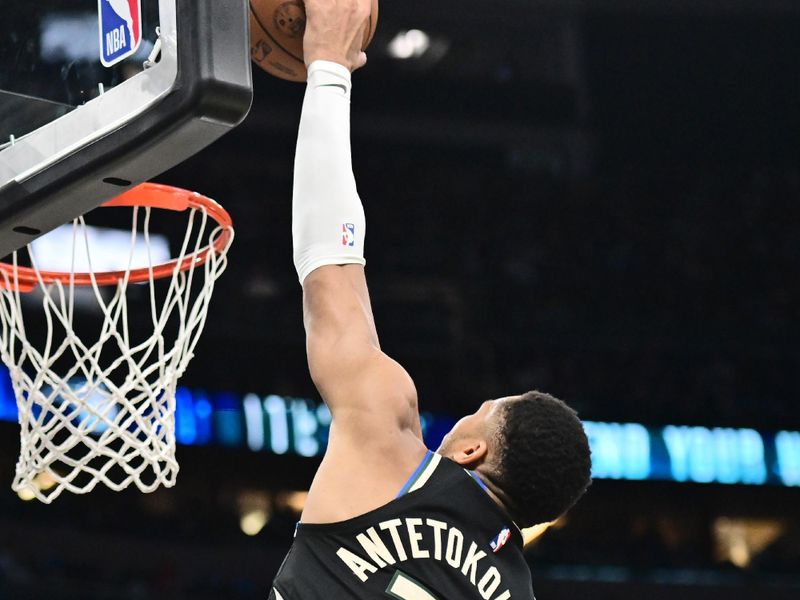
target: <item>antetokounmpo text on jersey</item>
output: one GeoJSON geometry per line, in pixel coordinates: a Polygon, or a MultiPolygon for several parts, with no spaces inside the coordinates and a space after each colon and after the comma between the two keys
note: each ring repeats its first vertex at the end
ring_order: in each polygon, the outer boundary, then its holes
{"type": "Polygon", "coordinates": [[[457,570],[476,587],[482,598],[489,600],[508,600],[512,597],[509,589],[495,596],[502,584],[502,577],[496,566],[490,565],[491,559],[485,560],[489,556],[473,541],[466,541],[462,532],[442,521],[431,519],[411,518],[402,519],[397,518],[379,523],[377,528],[388,533],[391,542],[388,546],[375,527],[370,527],[366,532],[357,534],[356,540],[368,558],[342,547],[337,550],[337,555],[362,582],[366,582],[370,575],[387,566],[413,559],[432,559],[443,562],[457,570]],[[432,537],[433,544],[423,546],[423,531],[428,541],[432,537]]]}

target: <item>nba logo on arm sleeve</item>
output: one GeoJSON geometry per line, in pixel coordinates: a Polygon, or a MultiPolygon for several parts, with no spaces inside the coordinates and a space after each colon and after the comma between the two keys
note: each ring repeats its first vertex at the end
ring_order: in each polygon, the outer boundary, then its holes
{"type": "Polygon", "coordinates": [[[100,56],[102,64],[108,68],[114,65],[134,54],[138,49],[142,39],[141,0],[98,0],[98,5],[100,37],[100,56]]]}
{"type": "Polygon", "coordinates": [[[342,225],[342,246],[355,247],[355,224],[350,223],[346,223],[342,225]]]}

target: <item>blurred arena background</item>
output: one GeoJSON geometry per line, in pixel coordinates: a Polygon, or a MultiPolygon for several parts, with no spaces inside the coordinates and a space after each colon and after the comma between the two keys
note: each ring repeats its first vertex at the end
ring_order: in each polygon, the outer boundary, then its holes
{"type": "MultiPolygon", "coordinates": [[[[367,255],[374,306],[384,348],[406,366],[417,382],[429,445],[459,417],[493,394],[548,390],[578,407],[593,442],[596,481],[584,501],[528,546],[535,591],[540,599],[800,598],[800,412],[797,407],[800,327],[800,34],[800,4],[793,0],[559,0],[437,1],[384,2],[369,66],[355,77],[352,127],[355,170],[369,220],[367,255]]],[[[293,152],[303,87],[274,79],[256,69],[254,109],[242,127],[158,180],[219,198],[238,226],[229,269],[219,285],[204,336],[178,396],[179,484],[149,495],[98,490],[88,496],[65,495],[49,507],[16,495],[9,489],[18,450],[18,426],[7,372],[0,368],[0,599],[264,598],[292,538],[293,528],[325,441],[327,418],[306,372],[299,289],[291,259],[290,201],[293,152]]]]}

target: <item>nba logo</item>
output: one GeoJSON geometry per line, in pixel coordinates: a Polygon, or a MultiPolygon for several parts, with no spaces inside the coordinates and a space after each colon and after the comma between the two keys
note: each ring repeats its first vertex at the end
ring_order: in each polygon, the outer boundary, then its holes
{"type": "Polygon", "coordinates": [[[355,245],[355,225],[350,223],[342,224],[342,245],[352,247],[355,245]]]}
{"type": "Polygon", "coordinates": [[[504,546],[511,537],[511,532],[509,528],[503,528],[499,534],[490,542],[490,546],[494,553],[498,553],[504,546]]]}
{"type": "Polygon", "coordinates": [[[107,67],[111,67],[135,53],[140,45],[142,38],[141,0],[98,0],[100,31],[100,51],[102,64],[107,67]]]}

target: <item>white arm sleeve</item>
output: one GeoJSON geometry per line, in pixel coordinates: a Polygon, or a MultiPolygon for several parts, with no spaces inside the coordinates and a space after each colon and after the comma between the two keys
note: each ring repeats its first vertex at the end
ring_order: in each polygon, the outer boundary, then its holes
{"type": "Polygon", "coordinates": [[[308,80],[301,117],[295,158],[292,227],[295,265],[301,285],[312,271],[324,265],[364,264],[365,215],[357,190],[352,168],[350,142],[350,103],[351,79],[349,70],[343,66],[329,61],[315,61],[308,67],[308,80]]]}

